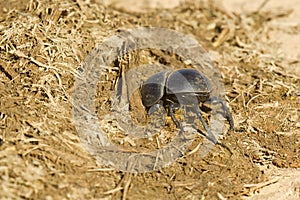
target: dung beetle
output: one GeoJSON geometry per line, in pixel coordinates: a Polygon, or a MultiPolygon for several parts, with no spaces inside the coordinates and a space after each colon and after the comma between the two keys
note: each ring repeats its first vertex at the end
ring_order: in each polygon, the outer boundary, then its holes
{"type": "Polygon", "coordinates": [[[175,110],[181,108],[185,109],[185,111],[191,113],[187,116],[192,116],[190,121],[196,130],[200,130],[193,125],[196,118],[200,120],[208,135],[208,139],[217,144],[218,142],[212,133],[208,125],[202,115],[199,107],[199,103],[208,102],[212,104],[221,104],[224,116],[229,123],[231,131],[234,127],[234,124],[232,116],[227,106],[221,98],[212,95],[213,86],[210,80],[202,73],[194,69],[185,68],[173,71],[163,71],[155,74],[146,80],[141,87],[141,96],[143,105],[149,110],[148,114],[150,115],[161,106],[167,106],[171,117],[177,128],[183,130],[181,124],[174,114],[175,110]]]}

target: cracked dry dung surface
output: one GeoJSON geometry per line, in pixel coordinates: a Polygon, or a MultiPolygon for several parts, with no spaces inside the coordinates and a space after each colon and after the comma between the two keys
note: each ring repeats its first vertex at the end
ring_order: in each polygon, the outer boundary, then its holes
{"type": "MultiPolygon", "coordinates": [[[[267,178],[260,166],[274,165],[285,168],[300,168],[299,148],[300,136],[299,112],[300,108],[299,93],[300,78],[292,74],[287,74],[283,68],[296,63],[290,63],[279,53],[277,44],[265,42],[263,39],[273,27],[266,23],[289,13],[278,15],[271,11],[262,11],[238,16],[229,14],[217,5],[205,1],[199,6],[190,2],[172,10],[155,10],[145,14],[129,13],[103,6],[101,1],[50,1],[35,0],[28,1],[0,1],[3,10],[0,14],[0,182],[1,199],[63,199],[121,199],[200,199],[204,197],[208,199],[239,199],[252,191],[243,185],[264,182],[267,178]],[[135,175],[116,171],[97,164],[93,157],[81,145],[73,120],[71,96],[78,67],[97,44],[120,31],[141,26],[160,27],[168,28],[193,36],[210,54],[221,72],[225,84],[227,97],[236,125],[237,131],[227,133],[222,140],[234,153],[231,157],[225,149],[218,146],[202,160],[197,159],[197,154],[193,153],[177,160],[174,164],[159,171],[135,175]]],[[[97,98],[99,115],[108,113],[111,87],[108,83],[99,86],[101,94],[97,98]]],[[[161,52],[144,52],[141,57],[160,63],[163,59],[179,68],[179,60],[165,56],[161,52]]],[[[164,131],[171,137],[175,128],[169,117],[164,131]]],[[[130,141],[117,138],[115,142],[134,149],[130,141]]],[[[108,71],[108,82],[115,80],[116,72],[108,71]]],[[[190,148],[191,152],[202,139],[198,136],[190,148]]],[[[147,146],[147,140],[137,142],[138,146],[147,146]]]]}

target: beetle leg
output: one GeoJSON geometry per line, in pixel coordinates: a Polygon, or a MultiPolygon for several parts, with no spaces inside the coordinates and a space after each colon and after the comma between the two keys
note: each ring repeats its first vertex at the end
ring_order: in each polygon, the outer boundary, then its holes
{"type": "MultiPolygon", "coordinates": [[[[205,121],[202,115],[198,106],[199,105],[195,105],[191,107],[190,106],[186,107],[186,111],[187,113],[192,113],[196,114],[197,118],[199,119],[207,133],[207,135],[204,135],[206,138],[216,144],[218,143],[218,141],[213,134],[210,129],[208,125],[205,121]]],[[[201,132],[197,127],[195,123],[192,124],[192,125],[199,133],[199,131],[201,132]]],[[[187,114],[189,115],[191,114],[187,114]]]]}
{"type": "Polygon", "coordinates": [[[202,135],[207,138],[207,139],[215,144],[222,146],[222,147],[227,149],[230,153],[231,155],[233,154],[229,147],[226,145],[217,140],[217,139],[211,131],[207,124],[203,118],[199,108],[196,104],[195,106],[194,106],[187,108],[187,112],[191,112],[196,113],[197,116],[201,122],[205,129],[207,133],[207,135],[203,134],[198,128],[195,124],[192,124],[193,128],[202,135]]]}
{"type": "Polygon", "coordinates": [[[230,129],[233,130],[234,130],[234,123],[233,118],[229,109],[222,99],[219,98],[219,97],[213,96],[215,97],[211,97],[208,101],[209,101],[213,104],[215,104],[220,103],[222,106],[222,108],[225,114],[225,118],[226,118],[230,126],[230,129]]]}
{"type": "Polygon", "coordinates": [[[178,109],[180,106],[177,104],[173,103],[169,105],[169,112],[171,117],[177,128],[179,128],[182,132],[183,130],[183,128],[181,124],[177,118],[175,116],[174,111],[178,109]]]}
{"type": "Polygon", "coordinates": [[[151,127],[157,128],[155,129],[162,128],[165,124],[166,112],[162,104],[162,102],[158,102],[158,103],[151,106],[148,112],[148,114],[150,118],[151,123],[150,121],[151,127]]]}

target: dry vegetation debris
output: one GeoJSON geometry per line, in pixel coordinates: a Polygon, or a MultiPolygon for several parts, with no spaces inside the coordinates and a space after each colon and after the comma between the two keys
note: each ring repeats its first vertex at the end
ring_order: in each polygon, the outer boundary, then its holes
{"type": "MultiPolygon", "coordinates": [[[[300,125],[299,76],[285,72],[285,67],[291,65],[280,52],[277,44],[266,43],[263,39],[272,28],[265,23],[290,13],[277,13],[262,10],[246,15],[236,15],[225,11],[218,5],[205,1],[200,4],[195,4],[190,1],[180,7],[170,10],[155,10],[148,13],[129,13],[104,6],[100,0],[85,1],[81,0],[54,1],[33,0],[10,3],[5,1],[0,2],[3,12],[0,16],[0,178],[1,198],[6,199],[63,199],[120,199],[138,199],[142,198],[153,199],[220,199],[224,198],[237,199],[250,194],[249,184],[261,183],[267,180],[263,170],[257,166],[275,165],[281,167],[300,168],[300,125]],[[157,172],[135,175],[127,174],[97,165],[92,157],[82,148],[72,121],[72,101],[71,96],[77,69],[91,50],[104,39],[120,31],[141,26],[164,27],[192,35],[208,50],[222,73],[227,91],[227,98],[239,131],[228,133],[222,141],[231,148],[234,153],[231,157],[219,147],[202,160],[197,160],[196,154],[192,154],[179,160],[171,166],[157,172]]],[[[196,142],[191,149],[196,147],[196,142]]]]}

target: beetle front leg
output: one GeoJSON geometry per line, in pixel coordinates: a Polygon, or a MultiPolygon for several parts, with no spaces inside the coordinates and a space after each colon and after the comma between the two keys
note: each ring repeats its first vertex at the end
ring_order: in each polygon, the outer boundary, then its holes
{"type": "Polygon", "coordinates": [[[221,98],[214,96],[215,97],[211,97],[208,101],[212,104],[215,104],[220,103],[224,112],[224,116],[227,120],[230,126],[230,130],[234,130],[234,123],[233,118],[229,109],[225,103],[221,98]]]}
{"type": "Polygon", "coordinates": [[[191,107],[187,107],[186,110],[187,114],[189,112],[194,113],[196,114],[198,118],[201,122],[207,133],[207,135],[203,134],[198,128],[196,125],[197,124],[192,124],[193,128],[197,130],[197,132],[198,132],[205,136],[207,139],[215,144],[219,145],[225,148],[229,151],[231,155],[233,154],[229,147],[217,140],[217,139],[212,132],[208,125],[203,118],[203,117],[198,106],[196,105],[195,105],[191,107]]]}
{"type": "MultiPolygon", "coordinates": [[[[216,139],[208,125],[204,119],[198,106],[199,105],[196,105],[192,106],[188,106],[185,108],[188,116],[186,117],[190,118],[191,116],[196,114],[197,118],[199,119],[207,133],[207,135],[204,135],[206,138],[216,144],[218,143],[218,140],[216,139]]],[[[194,123],[192,123],[192,125],[199,133],[199,130],[196,124],[194,123]]]]}
{"type": "Polygon", "coordinates": [[[181,124],[177,118],[176,118],[174,113],[176,113],[174,112],[180,108],[180,105],[175,103],[173,103],[169,105],[169,113],[172,119],[176,126],[176,127],[180,129],[180,131],[183,131],[183,128],[181,124]]]}

